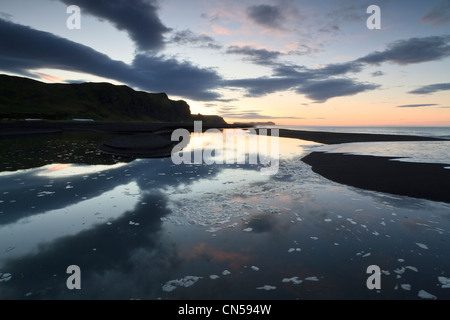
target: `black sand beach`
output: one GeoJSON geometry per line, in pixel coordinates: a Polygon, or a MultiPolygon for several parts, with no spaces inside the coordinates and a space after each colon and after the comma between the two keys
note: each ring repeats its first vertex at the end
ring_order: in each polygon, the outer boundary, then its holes
{"type": "MultiPolygon", "coordinates": [[[[419,198],[450,203],[450,170],[443,168],[447,166],[440,164],[417,163],[390,161],[394,158],[318,152],[312,152],[301,160],[311,166],[313,171],[332,181],[363,189],[419,198]]],[[[307,140],[325,144],[332,144],[358,142],[397,141],[439,141],[443,139],[414,136],[368,134],[297,131],[281,129],[279,136],[307,140]]]]}
{"type": "Polygon", "coordinates": [[[332,153],[314,152],[301,159],[307,164],[311,165],[313,171],[325,177],[330,180],[340,183],[364,189],[388,193],[450,203],[450,170],[444,169],[445,165],[437,164],[403,162],[390,160],[394,158],[370,156],[351,155],[332,153]]]}

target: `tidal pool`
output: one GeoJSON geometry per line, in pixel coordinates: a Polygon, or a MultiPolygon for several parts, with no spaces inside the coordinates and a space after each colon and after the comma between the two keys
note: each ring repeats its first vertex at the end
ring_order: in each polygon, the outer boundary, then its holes
{"type": "MultiPolygon", "coordinates": [[[[0,181],[0,299],[339,299],[450,299],[450,258],[449,254],[450,208],[449,204],[362,190],[334,183],[314,173],[301,160],[315,143],[292,139],[280,139],[279,169],[276,175],[262,175],[260,164],[174,164],[171,159],[133,159],[116,157],[100,153],[96,147],[106,136],[102,134],[65,133],[57,135],[27,136],[1,140],[2,150],[0,181]],[[66,284],[68,278],[67,267],[75,264],[81,268],[81,290],[69,290],[66,284]],[[381,289],[369,290],[366,284],[368,277],[367,268],[372,265],[380,266],[381,289]]],[[[200,138],[209,141],[214,138],[205,134],[200,138]]],[[[198,148],[206,147],[193,139],[198,148]]]]}

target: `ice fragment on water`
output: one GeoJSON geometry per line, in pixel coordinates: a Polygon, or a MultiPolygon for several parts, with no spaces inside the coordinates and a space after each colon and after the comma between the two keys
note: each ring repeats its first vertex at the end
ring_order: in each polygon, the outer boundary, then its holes
{"type": "Polygon", "coordinates": [[[316,237],[309,237],[313,240],[318,240],[320,238],[316,237]]]}
{"type": "Polygon", "coordinates": [[[10,273],[3,273],[5,274],[0,273],[0,282],[6,282],[10,280],[11,280],[12,276],[10,273]]]}
{"type": "Polygon", "coordinates": [[[446,277],[441,276],[439,277],[438,278],[439,282],[442,284],[442,288],[450,288],[450,278],[446,278],[446,277]]]}
{"type": "Polygon", "coordinates": [[[166,292],[170,292],[174,290],[178,287],[189,287],[193,285],[200,279],[202,279],[202,277],[194,276],[186,276],[186,277],[182,279],[172,280],[167,282],[162,288],[162,290],[166,292]]]}
{"type": "Polygon", "coordinates": [[[318,281],[320,280],[316,277],[315,276],[311,277],[308,277],[303,280],[310,281],[318,281]]]}
{"type": "Polygon", "coordinates": [[[225,276],[231,274],[231,272],[227,270],[225,270],[221,273],[225,276]]]}
{"type": "Polygon", "coordinates": [[[411,289],[411,285],[409,284],[401,284],[401,288],[407,291],[410,291],[411,289]]]}
{"type": "Polygon", "coordinates": [[[213,280],[220,278],[220,276],[216,275],[210,275],[209,278],[213,280]]]}
{"type": "Polygon", "coordinates": [[[259,271],[259,268],[255,266],[251,266],[251,269],[255,271],[259,271]]]}
{"type": "Polygon", "coordinates": [[[297,277],[294,277],[290,278],[283,278],[282,281],[283,283],[287,283],[292,282],[294,284],[300,284],[304,281],[302,280],[301,280],[297,277]]]}
{"type": "Polygon", "coordinates": [[[262,287],[257,287],[256,289],[261,290],[265,290],[267,291],[274,290],[277,288],[274,286],[269,285],[265,285],[262,287]]]}
{"type": "Polygon", "coordinates": [[[437,297],[431,294],[424,290],[420,290],[418,293],[418,295],[420,298],[427,299],[437,299],[437,297]]]}
{"type": "Polygon", "coordinates": [[[393,271],[398,274],[402,274],[407,270],[403,267],[396,269],[393,271]]]}
{"type": "Polygon", "coordinates": [[[420,243],[416,243],[416,245],[423,249],[428,249],[427,245],[420,243]]]}
{"type": "Polygon", "coordinates": [[[409,269],[413,271],[418,272],[418,269],[415,267],[411,266],[407,266],[404,268],[409,269]]]}
{"type": "Polygon", "coordinates": [[[251,232],[254,230],[251,228],[247,228],[242,231],[246,232],[251,232]]]}

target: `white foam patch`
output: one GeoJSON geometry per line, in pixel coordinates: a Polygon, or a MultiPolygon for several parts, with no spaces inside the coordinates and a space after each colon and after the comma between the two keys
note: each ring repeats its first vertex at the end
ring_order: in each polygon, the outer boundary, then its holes
{"type": "Polygon", "coordinates": [[[255,266],[251,266],[251,269],[254,271],[259,271],[260,269],[259,268],[255,266]]]}
{"type": "Polygon", "coordinates": [[[418,293],[418,297],[425,299],[433,299],[433,300],[437,299],[437,297],[431,294],[424,290],[420,290],[418,293]]]}
{"type": "Polygon", "coordinates": [[[9,273],[0,273],[0,283],[2,282],[6,282],[11,280],[12,279],[12,275],[9,273]]]}
{"type": "Polygon", "coordinates": [[[222,275],[227,276],[225,275],[229,275],[232,273],[228,270],[224,270],[222,273],[222,275]]]}
{"type": "Polygon", "coordinates": [[[275,290],[276,288],[276,286],[266,285],[265,285],[261,287],[257,287],[256,289],[261,290],[267,290],[265,291],[275,290]]]}
{"type": "Polygon", "coordinates": [[[202,279],[202,277],[194,276],[186,276],[186,277],[182,279],[172,280],[167,282],[162,288],[162,290],[166,292],[170,292],[174,290],[178,287],[189,287],[195,284],[198,280],[202,279]]]}
{"type": "Polygon", "coordinates": [[[253,228],[247,228],[242,231],[246,232],[252,232],[253,230],[253,228]]]}
{"type": "Polygon", "coordinates": [[[394,270],[395,273],[400,274],[402,274],[407,270],[403,267],[399,268],[398,268],[394,270]]]}
{"type": "Polygon", "coordinates": [[[442,284],[441,288],[450,288],[450,278],[446,278],[446,277],[441,276],[439,277],[438,278],[439,282],[442,284]]]}
{"type": "Polygon", "coordinates": [[[409,284],[401,284],[401,288],[404,290],[409,291],[411,290],[411,285],[409,284]]]}
{"type": "Polygon", "coordinates": [[[333,220],[328,218],[323,220],[326,222],[330,222],[333,220]]]}
{"type": "Polygon", "coordinates": [[[209,278],[213,280],[215,280],[221,277],[217,275],[210,275],[209,278]]]}
{"type": "Polygon", "coordinates": [[[416,245],[423,249],[429,249],[427,245],[420,243],[416,243],[416,245]]]}
{"type": "Polygon", "coordinates": [[[411,270],[415,272],[418,272],[418,269],[415,267],[411,266],[407,266],[404,268],[411,270]]]}
{"type": "Polygon", "coordinates": [[[316,237],[309,237],[313,240],[318,240],[320,238],[316,237]]]}
{"type": "Polygon", "coordinates": [[[320,280],[316,277],[315,276],[311,277],[308,277],[303,280],[310,281],[318,281],[320,280]]]}
{"type": "Polygon", "coordinates": [[[302,280],[301,280],[297,277],[294,277],[290,278],[283,278],[282,281],[284,283],[292,283],[298,285],[296,284],[300,284],[304,281],[302,280]]]}

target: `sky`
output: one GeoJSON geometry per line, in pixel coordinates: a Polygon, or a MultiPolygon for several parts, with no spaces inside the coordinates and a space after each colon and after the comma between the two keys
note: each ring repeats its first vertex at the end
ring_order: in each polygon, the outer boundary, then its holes
{"type": "Polygon", "coordinates": [[[192,113],[213,114],[223,116],[227,122],[271,121],[281,125],[329,126],[450,126],[450,0],[409,1],[405,0],[269,0],[261,1],[237,0],[0,0],[0,73],[27,77],[49,83],[107,82],[126,85],[134,89],[150,92],[166,92],[173,100],[185,100],[190,105],[192,113]],[[71,9],[74,4],[80,9],[79,14],[71,9]],[[372,4],[380,9],[373,11],[372,4]]]}

